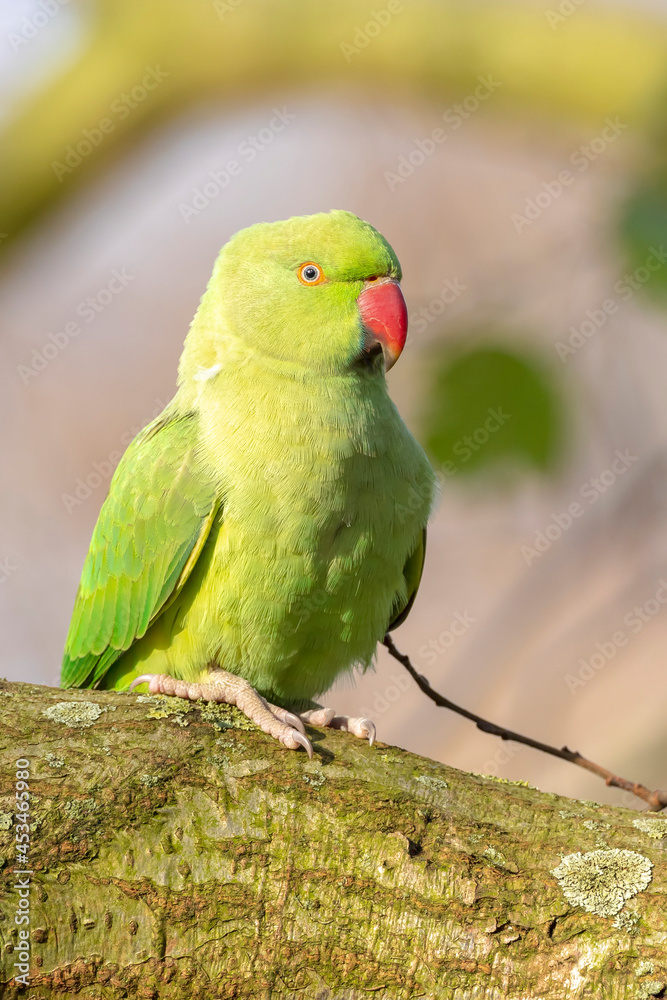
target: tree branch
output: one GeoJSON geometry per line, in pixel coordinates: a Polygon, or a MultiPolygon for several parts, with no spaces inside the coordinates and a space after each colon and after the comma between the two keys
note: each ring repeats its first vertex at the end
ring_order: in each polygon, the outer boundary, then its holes
{"type": "Polygon", "coordinates": [[[2,1000],[106,999],[196,1000],[341,1000],[451,999],[464,996],[583,1000],[591,996],[655,996],[667,978],[664,819],[637,817],[636,812],[547,795],[533,788],[465,773],[393,747],[357,740],[351,734],[308,727],[316,758],[285,749],[230,707],[96,690],[62,690],[0,681],[0,992],[2,1000]]]}
{"type": "Polygon", "coordinates": [[[421,690],[437,705],[448,709],[474,722],[477,728],[486,733],[519,743],[584,768],[604,780],[607,785],[620,788],[629,792],[646,802],[649,806],[649,811],[660,811],[667,806],[667,793],[658,790],[652,791],[641,784],[629,781],[615,774],[565,746],[560,749],[522,735],[486,720],[451,701],[433,689],[427,679],[414,668],[408,656],[398,650],[388,633],[383,640],[383,644],[394,658],[403,665],[421,690]]]}

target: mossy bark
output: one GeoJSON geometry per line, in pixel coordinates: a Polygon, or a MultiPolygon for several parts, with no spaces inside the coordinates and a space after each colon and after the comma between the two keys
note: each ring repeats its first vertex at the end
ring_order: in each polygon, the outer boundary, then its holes
{"type": "Polygon", "coordinates": [[[316,758],[285,750],[229,710],[116,693],[59,690],[0,682],[0,845],[3,877],[0,898],[0,997],[175,998],[451,998],[560,998],[663,995],[667,978],[666,849],[661,826],[636,828],[637,812],[564,799],[528,787],[470,775],[381,743],[372,747],[346,734],[311,730],[316,758]],[[618,848],[636,852],[653,862],[651,884],[631,897],[616,917],[602,917],[568,901],[553,871],[564,855],[618,848]],[[30,988],[19,988],[12,979],[19,949],[13,824],[16,759],[29,759],[32,827],[27,866],[30,870],[30,988]]]}

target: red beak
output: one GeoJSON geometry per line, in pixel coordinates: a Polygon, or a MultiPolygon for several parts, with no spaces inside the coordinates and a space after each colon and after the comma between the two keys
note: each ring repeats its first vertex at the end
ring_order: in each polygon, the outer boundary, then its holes
{"type": "Polygon", "coordinates": [[[408,322],[407,307],[398,282],[391,279],[380,279],[367,283],[358,297],[357,302],[362,323],[367,332],[365,347],[368,351],[374,344],[380,344],[385,360],[385,371],[389,370],[399,358],[406,341],[408,322]]]}

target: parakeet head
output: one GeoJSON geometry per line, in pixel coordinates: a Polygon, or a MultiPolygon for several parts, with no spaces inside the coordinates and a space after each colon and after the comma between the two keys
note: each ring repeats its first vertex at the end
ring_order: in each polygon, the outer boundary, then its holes
{"type": "Polygon", "coordinates": [[[401,269],[393,249],[374,228],[351,213],[339,210],[272,223],[261,223],[238,232],[222,249],[190,336],[203,335],[208,343],[205,364],[224,362],[225,345],[231,334],[258,356],[291,364],[307,372],[334,374],[356,371],[379,376],[394,364],[403,349],[407,331],[407,309],[400,289],[401,269]]]}

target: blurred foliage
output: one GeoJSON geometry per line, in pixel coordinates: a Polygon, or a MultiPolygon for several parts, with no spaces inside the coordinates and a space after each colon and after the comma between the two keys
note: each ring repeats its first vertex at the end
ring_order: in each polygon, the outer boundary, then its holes
{"type": "MultiPolygon", "coordinates": [[[[640,181],[635,192],[626,203],[620,226],[620,230],[631,273],[636,270],[640,280],[645,274],[647,261],[660,260],[667,252],[667,165],[663,171],[640,181]]],[[[650,271],[647,281],[640,281],[647,292],[663,306],[667,305],[667,262],[662,261],[662,266],[650,271]]]]}
{"type": "Polygon", "coordinates": [[[480,76],[493,76],[501,85],[494,105],[596,125],[610,114],[637,126],[648,123],[667,76],[667,26],[641,13],[593,6],[571,6],[570,13],[551,24],[542,4],[493,0],[410,0],[378,33],[376,5],[355,0],[340,0],[335,4],[304,4],[291,0],[74,0],[69,9],[79,9],[88,34],[78,57],[16,111],[0,138],[4,155],[0,167],[0,223],[3,250],[11,237],[112,156],[112,152],[145,133],[147,125],[163,121],[189,107],[215,99],[235,106],[252,96],[276,102],[279,96],[322,84],[347,86],[369,98],[397,99],[410,94],[442,106],[473,91],[480,76]],[[157,67],[167,76],[122,118],[111,111],[118,99],[138,85],[149,67],[157,67]],[[110,129],[70,172],[54,170],[54,162],[63,162],[68,146],[75,146],[111,118],[110,129]]]}
{"type": "Polygon", "coordinates": [[[511,473],[531,468],[544,472],[552,469],[559,455],[564,432],[564,416],[554,378],[551,372],[531,355],[514,348],[482,344],[469,349],[448,347],[440,357],[429,393],[425,418],[425,437],[427,448],[440,466],[445,476],[478,471],[482,468],[501,465],[511,473]]]}

